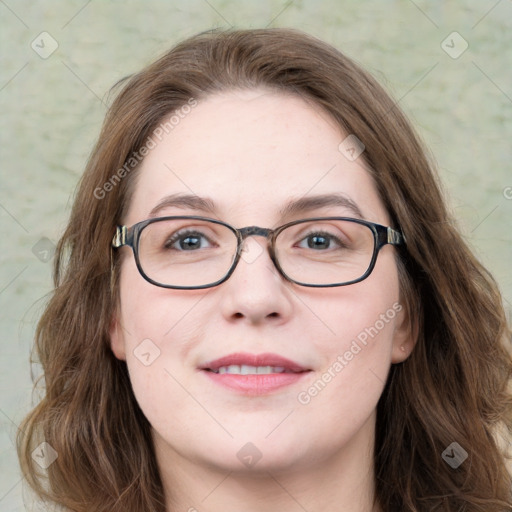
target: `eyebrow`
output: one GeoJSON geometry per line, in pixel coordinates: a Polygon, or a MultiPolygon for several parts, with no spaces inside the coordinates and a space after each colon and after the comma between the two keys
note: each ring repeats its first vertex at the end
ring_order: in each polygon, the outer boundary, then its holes
{"type": "Polygon", "coordinates": [[[159,212],[165,208],[174,207],[185,209],[191,209],[200,211],[205,213],[216,214],[216,208],[214,202],[208,198],[203,198],[196,195],[188,194],[173,194],[162,198],[159,202],[150,212],[149,217],[156,217],[159,212]]]}
{"type": "MultiPolygon", "coordinates": [[[[351,199],[343,194],[335,193],[312,196],[305,196],[296,200],[291,200],[282,208],[278,211],[281,217],[287,217],[299,214],[304,214],[319,209],[330,207],[340,207],[348,210],[356,217],[364,220],[364,217],[358,205],[351,199]]],[[[191,194],[173,194],[162,198],[159,202],[150,212],[149,217],[156,217],[161,210],[172,207],[196,210],[201,212],[215,215],[217,211],[215,204],[210,198],[206,198],[191,194]]]]}
{"type": "Polygon", "coordinates": [[[331,193],[333,194],[327,194],[312,196],[305,196],[297,200],[290,201],[280,211],[280,215],[283,217],[291,216],[300,213],[305,213],[314,210],[329,207],[340,207],[348,210],[355,216],[360,219],[365,219],[358,205],[350,198],[342,194],[331,193]]]}

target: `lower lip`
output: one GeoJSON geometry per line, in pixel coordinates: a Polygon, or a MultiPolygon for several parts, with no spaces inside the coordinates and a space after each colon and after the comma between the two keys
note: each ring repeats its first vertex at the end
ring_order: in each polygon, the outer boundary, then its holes
{"type": "Polygon", "coordinates": [[[221,374],[210,371],[202,370],[211,380],[220,385],[243,394],[250,395],[265,395],[284,387],[292,385],[298,382],[308,375],[309,371],[293,373],[257,374],[248,375],[230,374],[221,374]]]}

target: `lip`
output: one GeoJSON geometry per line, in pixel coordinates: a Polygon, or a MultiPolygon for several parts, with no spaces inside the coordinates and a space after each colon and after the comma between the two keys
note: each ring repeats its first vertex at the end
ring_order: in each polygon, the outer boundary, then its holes
{"type": "Polygon", "coordinates": [[[248,395],[265,395],[282,388],[296,383],[303,379],[311,370],[304,367],[298,363],[277,354],[267,353],[260,354],[238,353],[234,353],[206,363],[199,368],[204,375],[217,384],[241,394],[248,395]],[[279,367],[283,367],[286,372],[282,373],[241,375],[235,374],[220,374],[213,371],[223,366],[229,366],[231,365],[266,366],[279,367]]]}
{"type": "Polygon", "coordinates": [[[206,370],[216,370],[223,366],[237,365],[260,366],[284,367],[285,371],[290,372],[303,372],[308,370],[298,363],[289,359],[283,357],[277,354],[269,353],[256,354],[244,353],[233,353],[206,363],[199,369],[206,370]]]}

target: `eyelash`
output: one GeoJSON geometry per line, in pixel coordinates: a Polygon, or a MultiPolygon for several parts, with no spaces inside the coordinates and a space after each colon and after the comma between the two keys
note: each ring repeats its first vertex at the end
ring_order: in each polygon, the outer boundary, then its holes
{"type": "MultiPolygon", "coordinates": [[[[165,241],[164,246],[165,249],[173,249],[173,245],[178,241],[192,235],[199,238],[203,238],[212,244],[212,241],[203,233],[199,232],[196,230],[187,229],[185,230],[178,231],[165,241]]],[[[340,238],[333,234],[326,231],[311,230],[310,232],[304,234],[298,243],[301,243],[309,237],[314,236],[318,236],[326,238],[331,242],[333,241],[340,247],[348,247],[340,238]]]]}
{"type": "Polygon", "coordinates": [[[303,236],[302,237],[299,242],[301,242],[309,237],[314,235],[324,237],[334,241],[341,247],[347,247],[346,243],[343,242],[340,238],[333,234],[326,231],[319,231],[313,230],[308,233],[307,233],[303,236]]]}
{"type": "Polygon", "coordinates": [[[210,243],[212,243],[210,239],[204,234],[199,232],[196,230],[187,229],[185,230],[178,231],[165,241],[164,248],[168,249],[172,249],[172,245],[177,241],[191,235],[193,235],[204,238],[210,243]]]}

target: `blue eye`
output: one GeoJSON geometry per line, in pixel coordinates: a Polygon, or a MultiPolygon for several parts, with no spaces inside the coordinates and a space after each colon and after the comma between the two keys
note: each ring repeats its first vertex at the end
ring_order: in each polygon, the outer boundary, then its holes
{"type": "Polygon", "coordinates": [[[344,244],[335,236],[326,232],[311,232],[299,242],[299,247],[317,250],[331,249],[334,248],[333,244],[338,247],[344,247],[344,244]],[[303,242],[307,242],[307,247],[304,247],[303,242]]]}
{"type": "Polygon", "coordinates": [[[166,241],[164,247],[167,249],[182,251],[193,251],[193,250],[205,248],[204,242],[209,244],[208,238],[203,234],[194,230],[186,230],[184,231],[180,231],[173,234],[166,241]]]}

